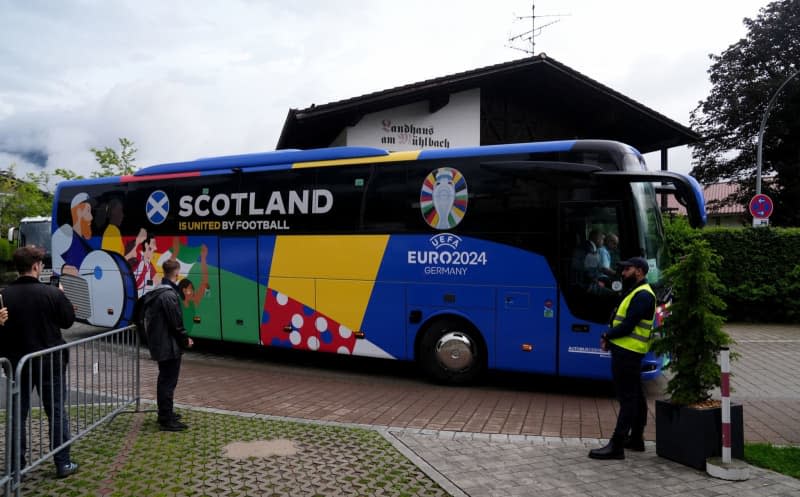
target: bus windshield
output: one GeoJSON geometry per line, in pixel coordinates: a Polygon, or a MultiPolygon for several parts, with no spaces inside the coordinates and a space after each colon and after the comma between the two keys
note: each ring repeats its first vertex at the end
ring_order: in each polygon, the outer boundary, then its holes
{"type": "Polygon", "coordinates": [[[650,267],[647,275],[648,281],[651,285],[658,285],[661,280],[661,276],[665,263],[664,246],[665,242],[661,219],[661,214],[657,204],[657,197],[653,185],[649,183],[631,183],[632,188],[635,220],[638,228],[639,244],[641,255],[648,260],[650,267]]]}
{"type": "Polygon", "coordinates": [[[50,220],[38,221],[23,221],[20,224],[20,246],[33,245],[45,248],[47,253],[50,253],[51,241],[50,224],[50,220]]]}

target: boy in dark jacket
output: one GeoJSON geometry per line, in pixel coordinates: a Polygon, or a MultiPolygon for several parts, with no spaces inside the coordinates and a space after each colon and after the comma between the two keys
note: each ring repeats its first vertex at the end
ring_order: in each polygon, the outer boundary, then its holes
{"type": "Polygon", "coordinates": [[[173,404],[174,392],[178,381],[183,347],[191,347],[193,343],[183,326],[182,311],[177,283],[178,273],[180,266],[177,261],[170,259],[162,264],[164,276],[160,285],[143,296],[142,309],[144,316],[144,326],[152,359],[158,362],[159,373],[157,383],[158,422],[162,431],[182,431],[187,429],[187,425],[179,421],[180,416],[174,412],[173,404]]]}

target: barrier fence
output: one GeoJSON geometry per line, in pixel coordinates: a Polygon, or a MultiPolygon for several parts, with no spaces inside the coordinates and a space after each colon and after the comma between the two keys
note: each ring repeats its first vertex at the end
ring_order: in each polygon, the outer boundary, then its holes
{"type": "Polygon", "coordinates": [[[11,446],[12,434],[11,409],[13,381],[13,373],[12,366],[9,360],[5,358],[0,358],[0,386],[3,396],[1,407],[5,410],[1,413],[4,425],[3,436],[3,471],[0,477],[0,487],[4,490],[3,495],[10,495],[11,490],[12,476],[11,446]]]}
{"type": "Polygon", "coordinates": [[[128,326],[26,355],[19,362],[13,370],[8,360],[0,357],[0,364],[5,372],[3,413],[3,473],[0,479],[5,496],[21,497],[21,483],[26,474],[39,465],[60,453],[95,428],[135,404],[135,411],[140,408],[140,370],[138,337],[134,326],[128,326]]]}

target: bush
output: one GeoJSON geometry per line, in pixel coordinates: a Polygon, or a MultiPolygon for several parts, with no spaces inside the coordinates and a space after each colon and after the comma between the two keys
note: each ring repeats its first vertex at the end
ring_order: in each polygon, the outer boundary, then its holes
{"type": "Polygon", "coordinates": [[[0,238],[0,263],[10,263],[11,261],[14,248],[10,242],[4,238],[0,238]]]}
{"type": "Polygon", "coordinates": [[[723,258],[716,271],[722,285],[719,295],[727,305],[724,315],[728,320],[760,322],[796,322],[800,321],[800,230],[796,228],[708,228],[700,230],[693,230],[683,217],[665,218],[665,229],[668,262],[675,263],[684,255],[693,238],[700,238],[707,241],[711,249],[723,258]]]}
{"type": "Polygon", "coordinates": [[[685,255],[691,241],[695,238],[702,236],[703,231],[692,228],[689,223],[686,217],[680,216],[670,216],[664,218],[665,238],[666,239],[667,259],[671,264],[677,262],[681,257],[685,255]]]}
{"type": "Polygon", "coordinates": [[[707,240],[714,251],[723,256],[718,275],[724,286],[721,296],[728,306],[727,316],[730,320],[765,322],[796,322],[800,316],[800,256],[797,251],[800,246],[800,229],[760,228],[742,228],[738,229],[711,229],[703,232],[703,239],[707,240]]]}

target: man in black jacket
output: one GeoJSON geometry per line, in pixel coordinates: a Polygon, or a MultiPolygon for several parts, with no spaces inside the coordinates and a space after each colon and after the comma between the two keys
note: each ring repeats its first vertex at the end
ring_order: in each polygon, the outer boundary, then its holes
{"type": "MultiPolygon", "coordinates": [[[[13,258],[19,277],[2,292],[2,299],[8,310],[8,319],[2,330],[4,352],[15,367],[26,354],[66,344],[60,329],[71,327],[75,319],[74,308],[61,289],[39,283],[39,276],[42,270],[45,251],[41,248],[25,245],[14,252],[13,258]]],[[[30,360],[18,380],[21,386],[21,430],[19,434],[21,451],[21,468],[25,467],[26,441],[26,421],[30,408],[31,388],[36,388],[50,422],[50,431],[51,450],[70,440],[69,421],[65,409],[68,351],[64,350],[30,360]]],[[[79,466],[70,460],[70,445],[53,454],[57,477],[66,477],[76,472],[79,466]]]]}
{"type": "Polygon", "coordinates": [[[164,262],[163,267],[164,275],[160,285],[143,296],[142,309],[144,316],[144,326],[152,359],[158,362],[159,372],[157,382],[158,423],[162,431],[182,431],[187,429],[187,425],[179,421],[180,416],[174,412],[174,392],[177,385],[181,363],[182,347],[191,347],[193,343],[183,326],[182,311],[178,289],[176,284],[180,266],[177,261],[171,259],[164,262]]]}

